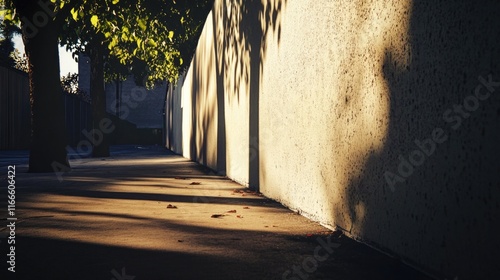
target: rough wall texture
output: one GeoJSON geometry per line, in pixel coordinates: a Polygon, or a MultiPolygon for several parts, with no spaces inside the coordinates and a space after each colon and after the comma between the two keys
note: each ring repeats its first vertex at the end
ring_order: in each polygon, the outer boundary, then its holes
{"type": "Polygon", "coordinates": [[[496,260],[500,259],[500,243],[497,238],[500,219],[500,165],[498,160],[500,137],[499,123],[500,117],[500,1],[472,1],[461,3],[446,1],[335,1],[221,0],[216,2],[208,18],[190,69],[167,98],[168,147],[227,175],[231,178],[254,188],[311,218],[333,227],[340,227],[353,237],[397,256],[427,272],[442,277],[465,279],[486,279],[500,275],[496,260]]]}

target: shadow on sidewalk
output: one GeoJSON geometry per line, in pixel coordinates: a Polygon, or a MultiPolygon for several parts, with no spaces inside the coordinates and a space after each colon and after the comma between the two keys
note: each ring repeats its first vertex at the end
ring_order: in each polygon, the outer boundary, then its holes
{"type": "MultiPolygon", "coordinates": [[[[142,156],[141,151],[123,149],[120,154],[106,159],[81,159],[73,161],[74,171],[65,174],[61,182],[52,174],[18,173],[16,179],[15,275],[11,273],[1,279],[112,279],[116,280],[193,279],[233,279],[237,280],[256,279],[311,279],[429,279],[399,262],[345,237],[337,235],[268,199],[177,155],[159,150],[142,156]],[[325,240],[330,240],[341,245],[326,255],[325,240]],[[322,250],[323,260],[313,262],[318,250],[322,250]]],[[[0,252],[3,260],[10,249],[7,239],[6,219],[0,227],[0,252]]],[[[2,275],[7,271],[8,263],[2,260],[2,275]]],[[[0,209],[6,209],[6,199],[1,198],[0,209]]]]}

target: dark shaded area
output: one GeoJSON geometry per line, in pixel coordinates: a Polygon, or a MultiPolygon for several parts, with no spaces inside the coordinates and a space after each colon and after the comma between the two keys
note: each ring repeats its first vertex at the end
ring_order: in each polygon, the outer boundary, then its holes
{"type": "MultiPolygon", "coordinates": [[[[175,150],[175,143],[174,138],[175,140],[174,128],[173,123],[174,125],[174,114],[173,110],[174,106],[174,100],[173,91],[174,87],[172,83],[168,83],[166,89],[165,95],[164,106],[162,113],[163,113],[163,120],[162,118],[163,125],[163,129],[162,142],[163,146],[171,150],[175,150]]],[[[178,123],[182,126],[182,121],[178,123]]],[[[181,118],[182,120],[182,113],[181,118]]]]}
{"type": "MultiPolygon", "coordinates": [[[[275,273],[271,273],[265,278],[260,278],[259,268],[266,264],[262,261],[255,263],[248,262],[241,258],[200,255],[195,252],[170,252],[99,245],[68,241],[22,237],[18,239],[20,244],[18,254],[17,279],[33,279],[47,277],[55,280],[60,279],[111,279],[115,276],[111,271],[116,270],[120,276],[135,276],[139,279],[268,279],[275,279],[272,275],[279,274],[279,268],[274,267],[275,273]],[[126,273],[122,274],[123,267],[126,273]],[[33,248],[37,248],[36,252],[33,248]]],[[[229,245],[238,241],[228,241],[229,245]]]]}
{"type": "MultiPolygon", "coordinates": [[[[239,256],[221,256],[201,254],[195,251],[189,252],[162,251],[107,245],[91,244],[75,241],[28,237],[18,237],[15,279],[35,279],[49,277],[54,280],[63,279],[117,279],[113,271],[122,276],[136,276],[136,279],[235,279],[282,279],[283,273],[296,267],[301,267],[304,259],[313,254],[315,248],[318,244],[316,238],[327,239],[327,235],[315,235],[307,238],[301,237],[270,236],[270,233],[232,232],[236,238],[228,239],[220,239],[215,237],[227,233],[195,227],[184,227],[185,231],[204,232],[205,238],[202,243],[216,245],[222,249],[226,247],[233,250],[239,248],[243,250],[239,256]],[[260,246],[251,248],[245,239],[250,240],[256,238],[262,240],[260,246]],[[295,247],[292,254],[282,255],[281,249],[295,247]],[[260,257],[247,260],[246,256],[255,254],[260,257]],[[124,267],[126,274],[121,274],[124,267]],[[273,240],[274,244],[268,241],[273,240]]],[[[301,271],[309,279],[337,280],[372,279],[397,280],[401,279],[416,280],[430,280],[425,277],[393,260],[377,253],[347,238],[333,236],[331,240],[342,245],[325,261],[320,263],[315,273],[309,274],[302,267],[301,271]]],[[[2,273],[7,277],[13,276],[6,273],[6,265],[2,264],[2,273]]],[[[40,219],[46,219],[51,217],[40,217],[40,219]]],[[[287,279],[295,279],[290,275],[287,279]]],[[[100,236],[95,236],[97,242],[100,236]]]]}
{"type": "Polygon", "coordinates": [[[92,157],[107,157],[110,155],[109,148],[109,135],[106,133],[102,133],[102,123],[106,117],[106,101],[104,75],[104,59],[105,55],[104,46],[104,36],[100,35],[95,35],[89,43],[90,50],[89,52],[91,71],[90,88],[92,111],[92,123],[91,142],[93,147],[92,152],[92,157]],[[99,136],[93,131],[99,131],[101,136],[99,136]]]}
{"type": "MultiPolygon", "coordinates": [[[[91,244],[74,241],[27,237],[19,237],[18,256],[16,260],[16,279],[33,279],[47,277],[54,279],[113,279],[113,269],[122,275],[122,268],[125,268],[126,275],[134,276],[138,279],[280,279],[284,272],[301,266],[304,259],[311,255],[318,244],[315,238],[327,239],[327,235],[315,235],[307,238],[299,237],[271,236],[267,233],[233,232],[236,238],[223,240],[214,237],[225,233],[215,230],[193,227],[185,227],[184,231],[205,232],[205,243],[216,245],[221,248],[244,249],[239,256],[225,256],[203,255],[196,251],[190,252],[161,251],[123,247],[119,246],[91,244]],[[257,248],[251,248],[242,237],[262,239],[261,245],[257,248]],[[281,255],[281,248],[295,247],[294,252],[288,256],[281,255]],[[260,257],[252,261],[244,257],[251,254],[256,254],[260,257]],[[278,243],[270,244],[269,238],[278,243]]],[[[337,279],[341,280],[362,279],[392,279],[425,280],[429,279],[397,262],[377,253],[347,238],[333,236],[331,240],[342,245],[325,261],[320,263],[316,272],[309,275],[304,269],[300,271],[310,279],[337,279]]],[[[284,279],[295,279],[291,276],[284,279]]],[[[51,217],[40,217],[46,219],[51,217]]]]}
{"type": "Polygon", "coordinates": [[[198,118],[199,106],[197,106],[198,102],[198,96],[205,93],[199,91],[200,84],[199,79],[203,76],[197,72],[201,70],[197,66],[197,61],[198,60],[194,59],[192,65],[194,70],[192,79],[195,81],[192,85],[191,90],[191,100],[192,104],[191,113],[191,126],[190,145],[189,149],[190,153],[190,158],[194,161],[199,161],[206,164],[206,153],[207,155],[206,146],[206,139],[205,135],[207,132],[207,127],[203,125],[203,132],[202,130],[199,136],[198,135],[198,118]],[[202,138],[201,143],[202,141],[201,147],[198,147],[197,141],[198,136],[199,137],[202,138]]]}
{"type": "MultiPolygon", "coordinates": [[[[0,77],[2,86],[0,89],[0,150],[14,150],[29,149],[30,145],[31,132],[31,128],[29,92],[29,86],[28,75],[18,70],[1,67],[0,72],[0,77]]],[[[89,151],[88,146],[92,137],[90,131],[92,131],[92,113],[91,104],[72,94],[63,93],[64,112],[65,128],[66,126],[68,145],[73,149],[80,149],[80,152],[89,151]]],[[[114,131],[107,136],[111,144],[115,145],[136,144],[147,145],[162,144],[162,131],[158,129],[146,128],[139,128],[134,124],[126,120],[119,118],[112,114],[106,113],[106,118],[110,119],[115,127],[114,131]]]]}
{"type": "Polygon", "coordinates": [[[29,90],[29,84],[28,75],[21,71],[12,68],[5,65],[0,62],[0,150],[17,149],[28,149],[30,145],[31,129],[29,90]]]}
{"type": "Polygon", "coordinates": [[[49,18],[39,5],[36,5],[14,1],[14,5],[21,18],[26,17],[28,21],[23,21],[22,25],[25,50],[29,63],[30,93],[32,124],[32,134],[29,166],[31,172],[54,172],[53,164],[58,163],[58,170],[65,170],[70,169],[65,148],[67,139],[64,123],[64,117],[62,93],[59,76],[58,31],[59,27],[58,23],[49,18]],[[38,28],[28,27],[27,22],[41,13],[48,21],[38,28]]]}
{"type": "Polygon", "coordinates": [[[220,38],[224,38],[223,35],[224,30],[219,28],[217,24],[217,18],[225,19],[227,16],[226,10],[213,9],[212,13],[213,31],[215,38],[214,42],[215,64],[217,77],[216,81],[217,91],[217,164],[217,171],[225,175],[227,172],[226,145],[226,129],[225,96],[224,85],[225,69],[220,62],[225,61],[226,40],[220,40],[220,38]],[[222,14],[218,14],[215,12],[222,12],[222,14]]]}
{"type": "Polygon", "coordinates": [[[66,127],[68,134],[68,145],[76,148],[81,141],[87,140],[85,136],[82,132],[85,131],[91,131],[92,129],[91,107],[90,103],[84,101],[75,95],[64,93],[64,103],[65,119],[66,127]]]}
{"type": "MultiPolygon", "coordinates": [[[[83,190],[65,191],[61,194],[59,190],[49,190],[44,193],[48,194],[50,193],[68,196],[73,196],[93,198],[122,199],[148,201],[171,202],[197,203],[196,197],[197,199],[201,196],[167,195],[169,194],[145,193],[119,192],[113,192],[94,190],[83,190]]],[[[269,207],[278,207],[280,204],[270,201],[263,203],[262,201],[250,198],[225,198],[205,196],[203,200],[205,203],[222,204],[237,205],[260,206],[265,206],[269,203],[269,207]]]]}
{"type": "Polygon", "coordinates": [[[138,126],[126,120],[117,117],[111,114],[107,114],[107,116],[112,122],[115,127],[114,131],[109,135],[109,140],[111,145],[129,145],[133,144],[140,145],[161,145],[163,141],[162,138],[163,132],[161,129],[151,128],[136,128],[138,126]]]}
{"type": "MultiPolygon", "coordinates": [[[[260,188],[260,154],[259,111],[260,83],[261,78],[262,56],[266,49],[262,47],[262,42],[265,41],[264,33],[268,33],[260,28],[256,28],[253,30],[246,30],[249,26],[254,27],[261,27],[261,22],[260,15],[265,13],[262,1],[244,1],[241,6],[245,12],[239,25],[239,31],[243,34],[247,49],[250,53],[249,90],[249,130],[248,134],[249,144],[249,155],[248,153],[249,163],[248,183],[250,189],[258,191],[260,188]]],[[[269,22],[266,26],[275,24],[273,22],[269,22]]]]}
{"type": "Polygon", "coordinates": [[[417,271],[406,265],[399,260],[380,253],[343,235],[339,231],[329,235],[314,235],[307,237],[294,237],[288,239],[299,240],[313,244],[318,244],[317,239],[319,237],[325,239],[330,236],[332,242],[340,244],[328,260],[320,264],[312,279],[346,280],[359,279],[389,279],[422,280],[430,280],[431,278],[417,271]]]}

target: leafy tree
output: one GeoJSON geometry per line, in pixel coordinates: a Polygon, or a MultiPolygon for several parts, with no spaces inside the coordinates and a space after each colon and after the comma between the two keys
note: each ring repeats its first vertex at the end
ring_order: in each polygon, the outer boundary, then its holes
{"type": "Polygon", "coordinates": [[[85,92],[78,87],[79,74],[75,73],[69,73],[65,76],[61,77],[61,84],[63,91],[64,92],[69,94],[74,95],[83,100],[90,103],[90,96],[85,92]]]}
{"type": "Polygon", "coordinates": [[[193,37],[199,31],[212,2],[207,0],[190,1],[160,0],[142,0],[138,1],[126,0],[44,0],[34,1],[12,0],[0,0],[0,4],[4,7],[0,13],[8,20],[21,23],[28,62],[31,88],[30,96],[32,101],[32,147],[30,153],[29,171],[34,172],[64,171],[70,169],[65,148],[65,129],[59,69],[58,43],[60,38],[74,49],[81,48],[89,53],[93,65],[92,72],[91,94],[93,105],[94,119],[102,119],[105,111],[104,94],[104,58],[108,56],[116,59],[136,76],[136,80],[150,86],[156,81],[164,79],[175,80],[182,69],[183,61],[189,59],[196,43],[193,37]]]}
{"type": "Polygon", "coordinates": [[[61,79],[61,86],[64,92],[77,95],[78,85],[78,74],[76,73],[68,73],[66,76],[62,76],[61,79]]]}
{"type": "Polygon", "coordinates": [[[27,54],[22,54],[18,51],[20,50],[15,49],[13,53],[11,53],[11,58],[13,59],[14,63],[14,68],[16,69],[24,72],[27,73],[29,72],[28,65],[28,61],[26,55],[27,54]]]}
{"type": "MultiPolygon", "coordinates": [[[[107,46],[106,53],[115,60],[110,63],[117,62],[135,76],[139,85],[153,86],[155,82],[167,80],[173,83],[186,65],[183,61],[189,61],[193,55],[199,33],[213,1],[204,0],[190,1],[160,0],[150,0],[128,1],[111,0],[97,2],[102,5],[92,4],[90,8],[84,5],[71,11],[73,23],[67,29],[76,36],[68,36],[73,43],[79,41],[80,46],[88,46],[97,32],[104,35],[103,43],[107,46]]],[[[113,71],[119,71],[122,75],[128,71],[116,70],[120,67],[114,67],[113,71]]]]}
{"type": "Polygon", "coordinates": [[[3,20],[0,23],[0,61],[4,62],[7,65],[11,67],[15,67],[16,62],[12,56],[15,50],[13,40],[13,36],[20,33],[20,29],[14,24],[11,21],[3,20]]]}

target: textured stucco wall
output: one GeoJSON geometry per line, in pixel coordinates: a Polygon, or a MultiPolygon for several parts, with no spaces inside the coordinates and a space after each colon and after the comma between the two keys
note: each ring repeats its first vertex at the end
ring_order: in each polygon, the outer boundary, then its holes
{"type": "Polygon", "coordinates": [[[212,29],[206,29],[203,36],[200,39],[196,54],[196,59],[192,60],[189,71],[179,81],[183,85],[178,91],[182,97],[181,101],[182,115],[182,154],[186,157],[193,159],[214,169],[218,168],[217,167],[216,147],[217,143],[217,107],[216,98],[217,92],[215,80],[215,63],[213,47],[214,46],[212,29]],[[200,66],[198,63],[204,63],[200,66]]]}
{"type": "Polygon", "coordinates": [[[500,273],[494,261],[500,259],[500,245],[497,228],[500,221],[500,165],[498,160],[500,137],[500,59],[500,1],[482,1],[455,3],[448,1],[334,1],[218,0],[207,21],[190,69],[172,97],[181,99],[182,113],[180,123],[172,122],[172,131],[182,125],[182,136],[172,137],[174,146],[182,141],[181,150],[184,155],[225,173],[238,182],[257,188],[266,195],[325,225],[342,228],[351,236],[388,252],[432,274],[453,279],[486,279],[500,273]]]}

